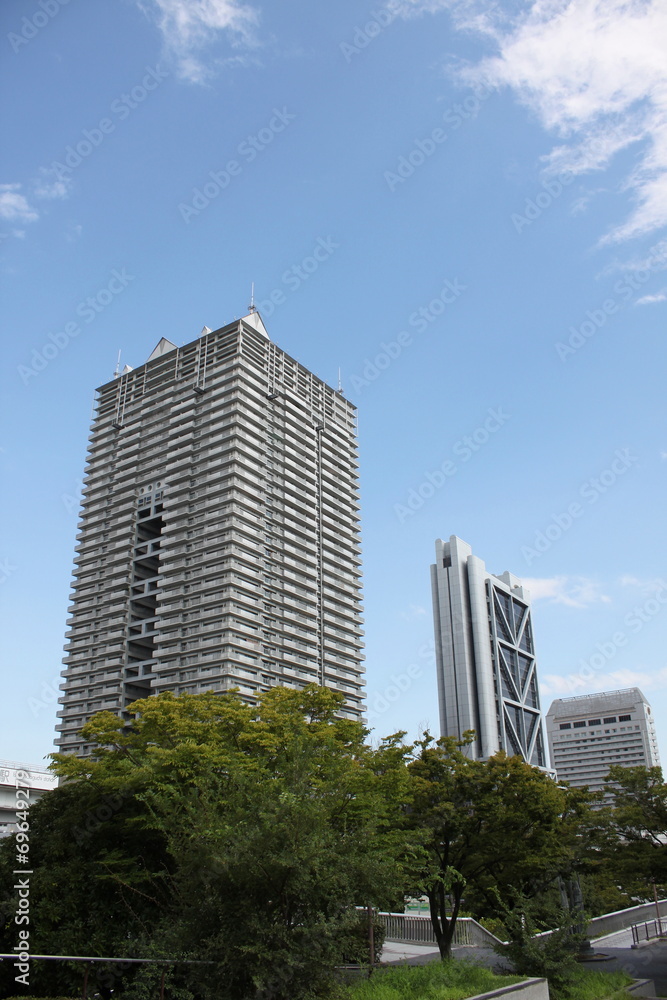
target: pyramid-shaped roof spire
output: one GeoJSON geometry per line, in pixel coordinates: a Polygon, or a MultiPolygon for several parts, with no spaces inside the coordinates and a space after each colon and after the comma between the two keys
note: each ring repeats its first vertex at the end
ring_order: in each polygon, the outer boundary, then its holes
{"type": "Polygon", "coordinates": [[[162,337],[147,360],[147,363],[168,353],[171,351],[176,349],[176,345],[167,339],[162,337]]]}

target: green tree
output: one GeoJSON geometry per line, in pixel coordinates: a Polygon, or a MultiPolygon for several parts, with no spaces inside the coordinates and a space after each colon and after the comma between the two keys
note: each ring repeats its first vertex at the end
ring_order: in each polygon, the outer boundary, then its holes
{"type": "MultiPolygon", "coordinates": [[[[406,864],[414,862],[416,836],[401,828],[401,817],[409,786],[404,745],[396,736],[371,749],[362,723],[339,718],[342,696],[312,684],[303,690],[271,689],[255,707],[243,703],[238,695],[163,695],[133,703],[135,718],[131,728],[110,713],[99,713],[83,729],[85,740],[97,746],[94,760],[56,755],[56,771],[68,781],[50,802],[62,830],[52,845],[52,861],[63,866],[58,913],[83,902],[85,888],[69,893],[70,858],[63,842],[85,824],[85,813],[76,808],[77,797],[120,796],[126,804],[82,845],[88,861],[84,881],[95,900],[116,899],[114,938],[101,909],[81,908],[98,954],[115,947],[116,953],[161,955],[213,963],[182,968],[181,979],[197,997],[293,999],[324,983],[331,968],[340,961],[358,920],[353,906],[386,906],[403,897],[406,864]]],[[[35,914],[34,950],[53,951],[56,916],[39,904],[35,914]]],[[[73,931],[67,947],[81,954],[81,933],[73,931]]],[[[40,842],[47,836],[46,828],[35,833],[40,842]]]]}
{"type": "Polygon", "coordinates": [[[613,884],[618,885],[635,901],[652,899],[654,882],[659,893],[667,891],[667,787],[660,767],[627,767],[612,765],[607,781],[614,800],[605,815],[608,825],[601,838],[601,850],[604,866],[613,884]]]}
{"type": "Polygon", "coordinates": [[[436,740],[427,733],[416,745],[418,753],[409,766],[412,783],[412,822],[425,834],[429,859],[419,873],[420,887],[429,898],[431,920],[442,958],[449,957],[462,902],[478,916],[502,915],[543,891],[573,865],[582,811],[586,808],[586,796],[562,786],[520,758],[498,754],[485,761],[470,759],[464,752],[472,737],[465,733],[463,741],[448,737],[436,740]]]}
{"type": "MultiPolygon", "coordinates": [[[[37,954],[116,955],[131,957],[147,942],[162,910],[169,906],[170,860],[162,836],[137,822],[149,817],[144,805],[134,796],[138,786],[96,779],[68,783],[45,795],[29,809],[30,882],[30,950],[37,954]]],[[[0,842],[0,951],[11,952],[18,940],[18,928],[14,921],[17,902],[16,883],[15,837],[9,837],[0,842]]],[[[80,993],[83,966],[49,962],[33,962],[30,975],[31,990],[39,995],[80,993]]],[[[17,993],[12,962],[0,962],[0,996],[11,996],[17,993]]],[[[112,986],[115,978],[108,969],[96,966],[90,984],[112,986]]]]}

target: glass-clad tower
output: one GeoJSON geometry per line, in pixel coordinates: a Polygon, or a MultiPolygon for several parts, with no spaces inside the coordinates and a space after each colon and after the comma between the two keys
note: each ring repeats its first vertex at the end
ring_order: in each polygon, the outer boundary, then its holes
{"type": "Polygon", "coordinates": [[[461,736],[467,730],[475,730],[476,739],[467,752],[473,757],[485,759],[502,749],[509,755],[521,755],[525,761],[542,768],[548,767],[544,726],[541,716],[529,596],[518,579],[508,572],[497,577],[487,572],[484,562],[472,554],[472,548],[455,535],[448,541],[436,540],[436,561],[431,570],[441,729],[442,735],[461,736]]]}

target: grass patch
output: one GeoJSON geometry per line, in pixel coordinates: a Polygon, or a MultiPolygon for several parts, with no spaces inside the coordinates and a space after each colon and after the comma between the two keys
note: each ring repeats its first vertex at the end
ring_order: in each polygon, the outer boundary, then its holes
{"type": "Polygon", "coordinates": [[[520,982],[527,977],[517,976],[499,976],[485,968],[464,960],[452,960],[444,962],[437,960],[426,965],[412,966],[401,966],[376,971],[370,979],[362,980],[347,988],[345,995],[350,1000],[465,1000],[474,995],[520,982]]]}
{"type": "MultiPolygon", "coordinates": [[[[334,989],[329,1000],[466,1000],[482,993],[521,982],[530,977],[511,975],[498,975],[470,961],[453,959],[444,963],[438,960],[424,965],[412,966],[405,965],[376,970],[371,977],[334,989]]],[[[626,1000],[629,996],[624,988],[634,981],[625,972],[606,972],[577,968],[566,989],[551,992],[552,1000],[626,1000]]]]}
{"type": "Polygon", "coordinates": [[[563,1000],[620,1000],[629,996],[625,988],[633,982],[632,978],[622,971],[614,972],[608,972],[579,968],[576,972],[572,983],[568,985],[567,992],[563,994],[563,1000]]]}

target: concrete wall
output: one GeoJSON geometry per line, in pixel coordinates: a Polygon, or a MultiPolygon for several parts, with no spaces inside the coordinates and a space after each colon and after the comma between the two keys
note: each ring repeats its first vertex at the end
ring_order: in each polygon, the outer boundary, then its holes
{"type": "Polygon", "coordinates": [[[531,979],[515,985],[477,995],[468,1000],[492,1000],[492,998],[503,998],[503,1000],[543,1000],[549,1000],[549,991],[548,984],[546,979],[531,979]]]}
{"type": "MultiPolygon", "coordinates": [[[[631,925],[656,918],[656,904],[652,902],[597,917],[590,920],[587,931],[588,935],[592,938],[630,927],[631,925]]],[[[660,916],[667,916],[667,899],[659,901],[660,916]]]]}
{"type": "Polygon", "coordinates": [[[652,998],[656,997],[655,986],[653,980],[644,979],[642,980],[636,980],[634,984],[625,988],[630,995],[638,997],[652,998]]]}

